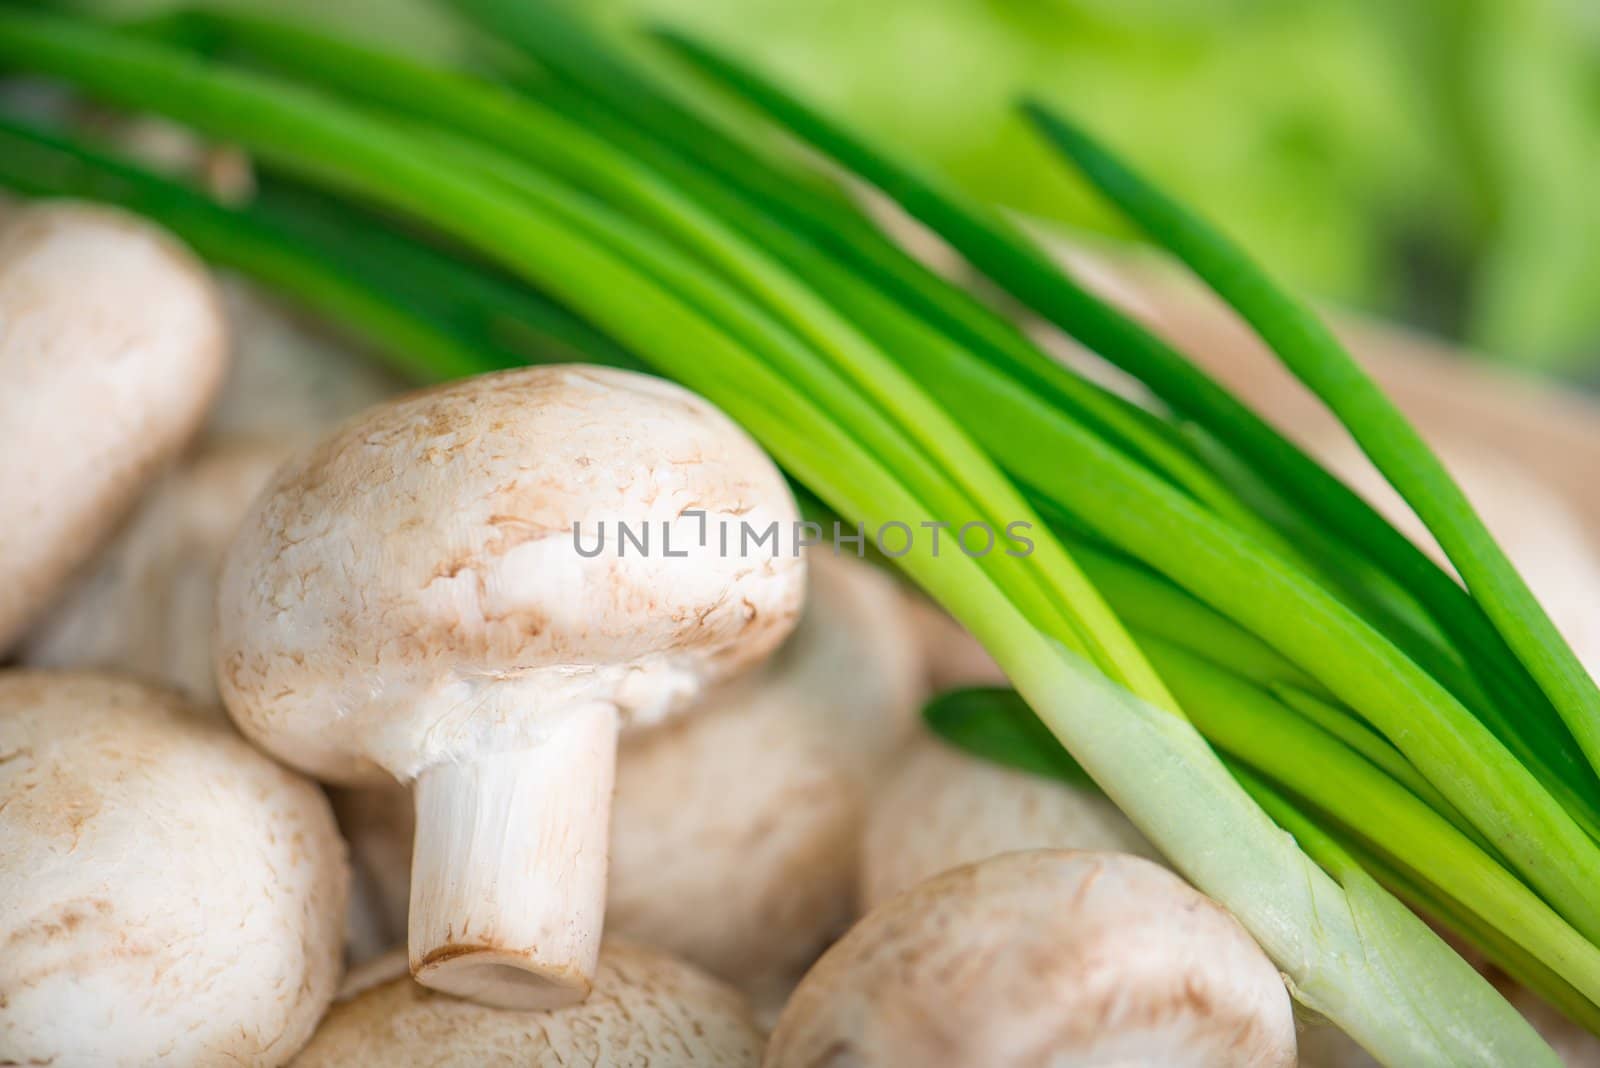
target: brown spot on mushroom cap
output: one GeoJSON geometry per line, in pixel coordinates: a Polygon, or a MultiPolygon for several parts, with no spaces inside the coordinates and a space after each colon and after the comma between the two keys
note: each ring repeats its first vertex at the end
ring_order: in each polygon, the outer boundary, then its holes
{"type": "Polygon", "coordinates": [[[789,523],[795,507],[779,472],[743,431],[709,404],[676,386],[627,372],[585,367],[540,367],[475,378],[408,395],[353,419],[279,474],[242,526],[229,553],[219,594],[218,672],[223,698],[245,733],[293,763],[336,781],[369,778],[376,765],[405,780],[423,768],[505,747],[538,745],[563,707],[606,700],[634,718],[656,718],[708,682],[761,658],[788,633],[800,608],[803,568],[797,559],[689,547],[691,559],[609,551],[586,559],[573,547],[573,524],[686,522],[681,513],[704,508],[711,524],[736,515],[789,523]]]}
{"type": "Polygon", "coordinates": [[[872,800],[865,833],[861,871],[861,904],[869,909],[934,874],[1006,852],[1039,848],[1123,852],[1160,862],[1158,851],[1106,797],[1044,777],[1007,768],[959,751],[921,729],[882,780],[872,800]]]}
{"type": "Polygon", "coordinates": [[[7,386],[0,393],[0,492],[8,510],[0,533],[0,649],[5,649],[116,525],[148,478],[173,456],[198,427],[221,379],[226,352],[226,328],[214,288],[195,259],[163,233],[127,214],[109,208],[57,203],[20,211],[0,233],[0,365],[7,386]]]}
{"type": "Polygon", "coordinates": [[[284,1064],[306,1039],[337,986],[347,876],[343,850],[325,800],[316,788],[248,747],[230,732],[199,720],[177,695],[113,676],[0,671],[0,750],[21,754],[0,766],[0,1045],[5,1057],[100,1065],[179,1063],[284,1064]]]}
{"type": "Polygon", "coordinates": [[[523,1012],[491,1008],[433,993],[404,977],[373,988],[334,1008],[296,1062],[297,1068],[379,1063],[399,1068],[415,1065],[442,1068],[564,1068],[583,1065],[622,1068],[752,1068],[760,1062],[761,1039],[742,998],[729,988],[660,952],[612,940],[603,949],[592,995],[582,1004],[547,1012],[523,1012]]]}
{"type": "Polygon", "coordinates": [[[766,1054],[769,1068],[812,1068],[819,1065],[1021,1068],[1047,1064],[1157,1064],[1193,1068],[1286,1068],[1295,1062],[1294,1026],[1289,999],[1275,968],[1228,914],[1154,863],[1116,854],[1039,851],[1009,854],[943,873],[875,908],[809,972],[782,1015],[766,1054]]]}

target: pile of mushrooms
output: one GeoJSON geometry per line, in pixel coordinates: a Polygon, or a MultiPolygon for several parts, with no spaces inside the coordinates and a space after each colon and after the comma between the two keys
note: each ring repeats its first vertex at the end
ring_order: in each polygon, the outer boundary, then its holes
{"type": "MultiPolygon", "coordinates": [[[[1272,1066],[1295,1064],[1298,1029],[1280,976],[1232,917],[1166,870],[1141,834],[1099,794],[987,764],[941,743],[916,723],[923,698],[952,684],[1000,681],[996,667],[960,628],[878,568],[823,547],[800,552],[795,504],[780,473],[743,431],[701,398],[651,377],[594,367],[540,367],[403,394],[233,281],[217,284],[169,237],[117,212],[63,204],[0,213],[0,484],[0,650],[24,666],[0,669],[0,1064],[845,1066],[1069,1065],[1272,1066]],[[774,526],[780,544],[716,537],[717,528],[774,526]]],[[[1364,1056],[1334,1030],[1300,1023],[1302,1064],[1359,1065],[1364,1056]]]]}

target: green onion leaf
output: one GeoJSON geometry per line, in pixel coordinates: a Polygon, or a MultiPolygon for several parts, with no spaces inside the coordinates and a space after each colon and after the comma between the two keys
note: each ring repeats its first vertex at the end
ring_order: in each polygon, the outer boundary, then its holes
{"type": "Polygon", "coordinates": [[[934,733],[955,746],[991,762],[1063,782],[1074,787],[1100,792],[1092,780],[1013,689],[997,688],[963,688],[936,695],[923,709],[923,720],[934,733]]]}
{"type": "Polygon", "coordinates": [[[1038,103],[1028,103],[1024,108],[1045,135],[1094,185],[1153,238],[1181,259],[1249,322],[1282,362],[1333,411],[1372,461],[1425,523],[1510,647],[1544,690],[1595,768],[1600,768],[1600,691],[1476,513],[1460,488],[1418,433],[1317,317],[1274,285],[1245,254],[1210,227],[1157,190],[1063,118],[1038,103]]]}

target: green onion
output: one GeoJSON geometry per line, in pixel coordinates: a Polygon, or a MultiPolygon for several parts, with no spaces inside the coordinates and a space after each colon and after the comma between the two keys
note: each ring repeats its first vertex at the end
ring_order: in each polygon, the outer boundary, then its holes
{"type": "Polygon", "coordinates": [[[1092,779],[1012,690],[972,688],[951,691],[936,697],[923,708],[923,719],[932,731],[958,747],[994,763],[1058,780],[1076,788],[1099,792],[1092,779]]]}
{"type": "MultiPolygon", "coordinates": [[[[869,443],[896,456],[901,469],[921,465],[923,454],[943,460],[947,469],[958,471],[977,462],[977,453],[954,428],[940,435],[930,429],[941,417],[882,350],[795,277],[713,215],[575,125],[467,80],[275,22],[218,18],[215,23],[270,59],[294,63],[298,72],[405,113],[426,116],[560,174],[570,182],[605,195],[659,227],[707,265],[718,267],[767,313],[748,314],[745,303],[707,282],[706,275],[660,249],[652,253],[657,272],[669,272],[671,284],[682,290],[697,289],[702,306],[718,308],[722,322],[739,332],[744,341],[778,355],[804,340],[875,396],[881,412],[902,408],[901,426],[916,442],[916,450],[901,449],[886,438],[869,443]],[[786,338],[766,316],[782,321],[796,336],[786,338]]],[[[1115,630],[1095,593],[1054,545],[1043,543],[1031,569],[1043,568],[1077,591],[1072,600],[1077,612],[1091,618],[1076,629],[1075,640],[1092,649],[1115,630]]],[[[1126,645],[1095,650],[1096,662],[1160,702],[1166,699],[1158,681],[1126,645]]],[[[968,503],[974,519],[985,518],[996,530],[1029,518],[1028,506],[1001,483],[993,483],[996,505],[968,503]]],[[[483,155],[481,169],[526,194],[537,188],[510,160],[483,155]]],[[[807,363],[787,362],[790,371],[805,380],[807,363]]]]}
{"type": "Polygon", "coordinates": [[[1283,294],[1239,249],[1149,185],[1061,117],[1034,103],[1026,110],[1053,144],[1072,160],[1088,179],[1142,228],[1180,258],[1250,323],[1290,370],[1329,406],[1378,468],[1423,521],[1523,664],[1540,684],[1595,767],[1600,767],[1600,692],[1448,472],[1405,418],[1316,317],[1283,294]]]}
{"type": "MultiPolygon", "coordinates": [[[[1451,874],[1447,884],[1427,892],[1432,911],[1463,910],[1476,937],[1507,948],[1535,989],[1571,1006],[1578,1015],[1600,1019],[1592,1006],[1600,953],[1554,914],[1487,853],[1356,753],[1310,723],[1280,713],[1269,694],[1159,640],[1142,639],[1210,740],[1228,753],[1235,776],[1255,794],[1268,793],[1279,802],[1267,810],[1302,842],[1329,847],[1328,837],[1305,813],[1325,810],[1344,827],[1372,826],[1377,837],[1362,850],[1387,849],[1382,863],[1368,864],[1414,893],[1416,875],[1398,875],[1401,871],[1444,870],[1451,874]],[[1516,916],[1517,937],[1510,938],[1485,916],[1516,916]],[[1299,797],[1292,803],[1257,774],[1265,775],[1299,797]],[[1375,820],[1352,815],[1360,808],[1371,808],[1382,817],[1375,820]]],[[[936,698],[924,712],[931,728],[952,743],[991,760],[1084,789],[1082,773],[1013,690],[975,689],[953,691],[936,698]]],[[[1320,849],[1311,852],[1342,882],[1350,878],[1347,841],[1336,864],[1320,849]]]]}
{"type": "MultiPolygon", "coordinates": [[[[352,48],[258,22],[234,22],[235,33],[270,56],[295,59],[302,69],[392,106],[416,109],[503,145],[537,153],[539,160],[573,171],[573,176],[604,188],[684,239],[781,308],[799,328],[829,322],[823,333],[810,336],[827,351],[844,354],[836,365],[870,368],[869,388],[880,383],[880,398],[910,397],[883,362],[823,308],[725,232],[718,235],[716,222],[655,184],[626,173],[626,166],[574,130],[563,130],[555,119],[509,103],[480,88],[352,48]]],[[[961,409],[971,430],[1027,484],[1050,480],[1058,501],[1081,482],[1027,471],[1026,460],[1060,450],[1063,436],[1073,432],[1090,468],[1110,468],[1110,457],[1099,456],[1095,443],[1056,419],[1053,449],[1028,437],[1030,424],[1019,424],[1018,415],[1037,410],[1021,399],[1009,404],[972,404],[961,409]],[[992,411],[1004,418],[986,427],[980,420],[992,411]]],[[[1511,804],[1541,812],[1551,833],[1583,847],[1589,846],[1555,801],[1530,780],[1508,792],[1475,790],[1473,782],[1457,789],[1478,801],[1460,801],[1500,835],[1507,835],[1504,809],[1511,804]]],[[[1436,706],[1470,734],[1452,756],[1420,755],[1415,758],[1451,769],[1482,747],[1498,760],[1498,774],[1515,778],[1524,771],[1514,758],[1493,755],[1494,743],[1486,734],[1472,734],[1472,725],[1442,693],[1436,706]]],[[[1579,871],[1548,867],[1534,851],[1517,854],[1526,871],[1591,925],[1600,921],[1600,913],[1584,915],[1584,897],[1562,879],[1582,878],[1579,871]]],[[[1249,588],[1229,584],[1230,574],[1207,568],[1211,590],[1249,588]]],[[[1093,642],[1102,625],[1092,623],[1075,633],[1075,640],[1093,642]]],[[[1095,659],[1115,676],[1115,654],[1100,653],[1095,659]]],[[[1092,606],[1097,600],[1078,584],[1077,605],[1092,606]]],[[[939,438],[922,435],[922,449],[939,449],[939,438]]],[[[675,286],[697,285],[693,277],[679,273],[675,286]]],[[[1161,695],[1145,675],[1142,691],[1161,695]]],[[[914,464],[915,457],[899,453],[897,464],[914,464]]],[[[1039,427],[1047,425],[1052,412],[1038,413],[1039,427]]],[[[918,425],[927,416],[924,410],[905,425],[918,425]]],[[[1403,667],[1403,660],[1388,659],[1390,671],[1403,667]]],[[[1249,598],[1258,611],[1272,602],[1249,598]]],[[[1069,563],[1055,564],[1070,576],[1069,563]]],[[[1187,544],[1180,539],[1162,545],[1187,544]]]]}
{"type": "MultiPolygon", "coordinates": [[[[277,224],[308,247],[337,247],[319,202],[371,231],[375,246],[432,257],[441,289],[480,294],[484,316],[457,321],[419,303],[429,322],[467,338],[535,292],[560,306],[566,323],[702,393],[743,423],[799,483],[846,522],[1031,523],[1034,556],[910,553],[895,561],[991,650],[1039,719],[963,715],[957,702],[929,712],[944,734],[1016,762],[1049,753],[1033,770],[1068,773],[1056,740],[1199,887],[1229,906],[1285,971],[1296,996],[1336,1020],[1388,1063],[1554,1064],[1553,1056],[1495,992],[1356,864],[1382,874],[1401,826],[1423,837],[1407,887],[1484,938],[1565,1003],[1592,1004],[1597,911],[1583,893],[1600,861],[1581,825],[1595,813],[1586,796],[1499,742],[1472,706],[1528,689],[1504,648],[1474,697],[1440,665],[1467,665],[1475,625],[1499,641],[1474,599],[1432,568],[1456,593],[1432,597],[1387,538],[1416,552],[1388,526],[1365,541],[1336,526],[1361,554],[1328,572],[1171,423],[1100,391],[1050,361],[999,315],[909,259],[827,182],[758,148],[552,4],[456,0],[540,61],[544,76],[530,96],[266,20],[196,17],[171,38],[214,57],[67,19],[0,12],[0,61],[64,78],[111,102],[165,114],[252,152],[281,191],[281,173],[319,192],[263,201],[218,218],[228,228],[260,211],[291,208],[277,224]],[[1414,662],[1395,642],[1394,616],[1375,608],[1362,567],[1374,568],[1419,605],[1417,634],[1437,644],[1438,661],[1414,662]],[[1358,799],[1315,793],[1306,760],[1324,757],[1371,787],[1358,799]],[[1281,787],[1297,795],[1281,818],[1303,821],[1309,857],[1262,810],[1281,787]],[[1222,678],[1252,694],[1247,706],[1218,710],[1192,678],[1222,678]],[[1185,716],[1253,761],[1231,773],[1185,716]],[[1285,745],[1253,745],[1252,729],[1285,745]]],[[[1294,460],[1275,467],[1206,423],[1274,494],[1309,516],[1294,460]]],[[[351,255],[349,276],[368,293],[394,290],[398,279],[351,255]]],[[[1186,372],[1153,360],[1161,396],[1182,395],[1186,372]]],[[[396,333],[422,378],[451,371],[396,333]]],[[[1143,344],[1111,330],[1110,345],[1143,344]]]]}
{"type": "MultiPolygon", "coordinates": [[[[838,301],[856,301],[852,311],[867,319],[899,318],[884,330],[915,331],[919,343],[935,332],[943,344],[953,342],[982,353],[1033,389],[1047,391],[1051,399],[1218,508],[1229,508],[1232,496],[1174,443],[1175,434],[1145,412],[1065,371],[1033,346],[1017,328],[917,262],[833,201],[821,200],[795,188],[795,172],[773,166],[683,104],[673,102],[674,122],[656,122],[659,99],[674,100],[668,90],[649,73],[612,54],[553,6],[505,4],[490,0],[459,0],[462,5],[569,82],[554,90],[540,85],[537,96],[552,101],[582,125],[599,129],[632,157],[649,160],[652,167],[747,232],[759,234],[763,245],[781,250],[786,261],[838,301]],[[873,299],[879,289],[905,306],[873,299]],[[585,58],[605,52],[606,61],[590,65],[585,58]]],[[[260,43],[248,22],[214,15],[210,30],[247,47],[260,43]]],[[[1243,522],[1254,518],[1236,510],[1231,515],[1243,522]]]]}
{"type": "MultiPolygon", "coordinates": [[[[1189,567],[1178,581],[1201,582],[1210,597],[1235,596],[1257,631],[1269,629],[1273,619],[1316,612],[1318,626],[1298,628],[1293,653],[1307,669],[1315,661],[1332,677],[1326,683],[1345,686],[1344,698],[1402,739],[1409,756],[1429,773],[1446,780],[1439,785],[1496,840],[1508,840],[1521,869],[1589,930],[1600,933],[1600,910],[1591,909],[1581,885],[1600,862],[1600,854],[1557,799],[1439,686],[1367,634],[1349,629],[1355,622],[1310,588],[1289,583],[1265,556],[1250,557],[1231,533],[1215,528],[1210,559],[1193,559],[1196,531],[1187,529],[1179,536],[1149,524],[1156,488],[1139,484],[1134,470],[1122,471],[1097,441],[1058,419],[1053,442],[1029,437],[1034,422],[1017,418],[1037,411],[1019,395],[1006,405],[967,405],[955,408],[969,428],[1023,481],[1051,492],[1054,500],[1084,512],[1121,494],[1130,507],[1100,507],[1093,512],[1118,520],[1125,549],[1162,555],[1146,559],[1171,566],[1176,552],[1189,567]],[[1392,697],[1420,687],[1427,692],[1431,710],[1445,725],[1425,738],[1398,719],[1392,697]],[[1132,484],[1113,487],[1056,467],[1036,471],[1029,461],[1058,451],[1063,442],[1089,458],[1093,475],[1119,475],[1132,484]],[[1510,832],[1512,824],[1532,818],[1572,862],[1551,862],[1543,846],[1534,847],[1510,832]],[[1330,636],[1347,642],[1359,669],[1326,654],[1330,636]],[[1255,595],[1262,584],[1282,589],[1281,597],[1255,595]],[[1371,678],[1390,680],[1357,690],[1351,681],[1371,678]],[[1215,566],[1220,553],[1233,557],[1228,567],[1215,566]]],[[[349,76],[361,66],[347,54],[329,66],[349,76]]],[[[1174,527],[1203,523],[1199,513],[1172,514],[1174,527]]],[[[502,106],[500,116],[508,120],[515,112],[502,106]]],[[[397,75],[381,79],[385,84],[403,80],[397,75]]],[[[1041,428],[1050,415],[1037,415],[1041,428]]],[[[881,363],[874,376],[887,375],[881,363]]]]}
{"type": "MultiPolygon", "coordinates": [[[[1386,928],[1395,932],[1387,937],[1406,943],[1405,931],[1416,931],[1423,921],[1397,907],[1394,899],[1378,892],[1377,882],[1368,873],[1380,873],[1385,883],[1425,913],[1450,922],[1457,932],[1518,980],[1546,997],[1570,1016],[1594,1030],[1600,1018],[1591,1003],[1542,966],[1528,959],[1516,945],[1477,925],[1470,915],[1426,883],[1413,882],[1386,865],[1382,859],[1344,836],[1327,831],[1312,821],[1292,802],[1241,765],[1229,761],[1229,767],[1254,798],[1328,870],[1336,875],[1362,916],[1372,918],[1364,924],[1377,935],[1386,928]]],[[[1458,958],[1435,973],[1433,982],[1446,999],[1465,994],[1475,974],[1470,965],[1458,958]]],[[[1450,1022],[1430,1015],[1416,992],[1402,981],[1392,984],[1392,997],[1417,1013],[1418,1027],[1431,1031],[1450,1027],[1450,1022]]],[[[1477,1059],[1459,1063],[1498,1063],[1504,1052],[1484,1050],[1477,1059]]]]}
{"type": "MultiPolygon", "coordinates": [[[[697,69],[881,190],[947,240],[998,285],[1093,350],[1137,377],[1177,412],[1193,420],[1225,444],[1267,484],[1363,552],[1403,588],[1411,592],[1462,651],[1462,659],[1481,679],[1497,703],[1520,714],[1508,724],[1539,757],[1541,768],[1561,770],[1573,765],[1553,748],[1572,743],[1553,708],[1481,608],[1461,587],[1350,490],[1167,344],[1078,285],[1017,229],[966,201],[937,178],[891,158],[741,65],[699,42],[665,31],[659,37],[697,69]],[[1521,720],[1547,718],[1555,723],[1529,726],[1521,720]]],[[[1584,769],[1584,779],[1568,782],[1566,793],[1595,801],[1593,769],[1584,769]]],[[[1595,811],[1579,815],[1593,823],[1595,811]]]]}
{"type": "Polygon", "coordinates": [[[1504,923],[1502,930],[1593,1002],[1600,1002],[1600,953],[1535,894],[1449,821],[1352,749],[1311,722],[1285,713],[1274,697],[1188,653],[1160,642],[1144,644],[1199,728],[1214,745],[1271,778],[1367,840],[1399,864],[1435,874],[1438,886],[1489,924],[1504,923]]]}

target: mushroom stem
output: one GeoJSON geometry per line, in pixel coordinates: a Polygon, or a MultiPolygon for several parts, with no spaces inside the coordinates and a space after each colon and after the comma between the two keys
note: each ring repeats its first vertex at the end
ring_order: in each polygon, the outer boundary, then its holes
{"type": "Polygon", "coordinates": [[[597,705],[575,710],[536,748],[499,754],[468,764],[440,765],[424,771],[415,782],[417,823],[409,921],[409,956],[414,977],[428,987],[492,1006],[548,1010],[585,999],[598,959],[606,892],[607,848],[619,717],[612,706],[597,705]]]}

